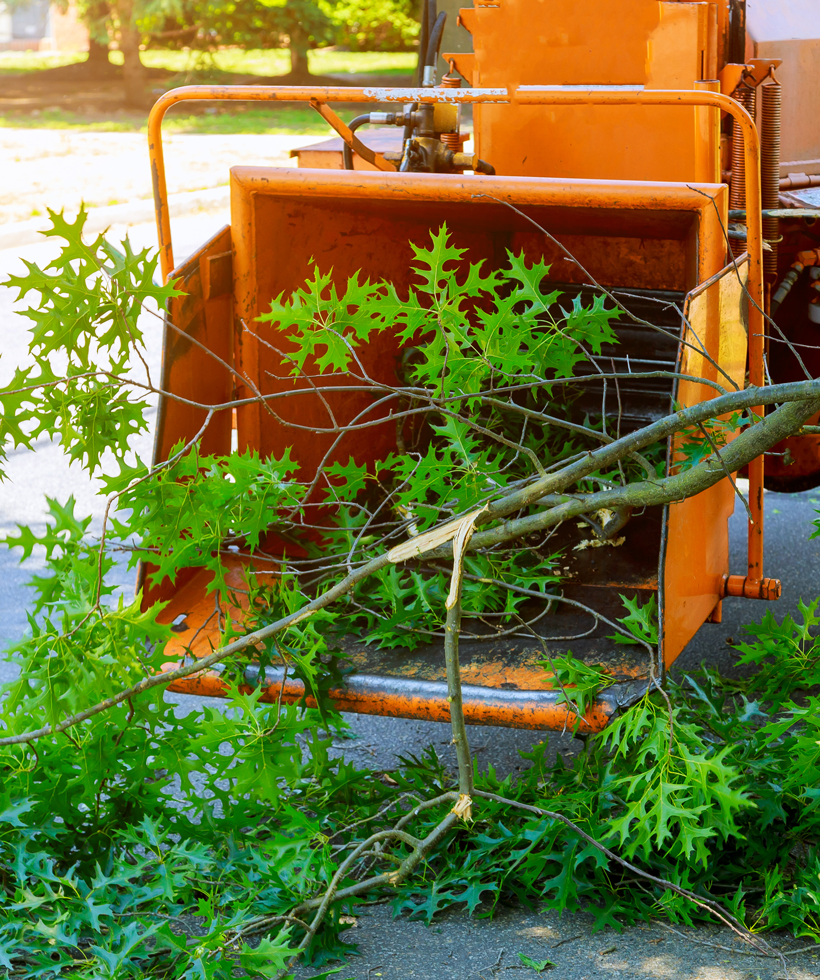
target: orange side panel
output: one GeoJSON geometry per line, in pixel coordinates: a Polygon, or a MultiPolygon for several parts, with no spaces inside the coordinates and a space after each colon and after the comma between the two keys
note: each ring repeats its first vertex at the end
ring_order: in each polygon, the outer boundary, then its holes
{"type": "MultiPolygon", "coordinates": [[[[171,276],[185,294],[171,300],[165,319],[161,376],[161,388],[177,397],[160,396],[154,446],[154,465],[168,459],[174,446],[188,441],[200,430],[207,416],[207,409],[190,404],[211,405],[229,402],[233,396],[234,384],[231,369],[233,354],[232,244],[230,227],[225,227],[178,267],[171,276]]],[[[232,412],[228,410],[216,413],[201,438],[201,453],[206,454],[228,454],[231,446],[232,412]]],[[[138,587],[144,590],[146,603],[167,599],[197,571],[187,568],[180,574],[176,586],[171,587],[167,580],[159,586],[148,586],[150,567],[142,563],[138,577],[138,587]]]]}
{"type": "MultiPolygon", "coordinates": [[[[664,571],[663,651],[665,666],[669,666],[716,607],[720,599],[723,577],[728,571],[728,521],[735,505],[735,493],[728,480],[724,480],[697,496],[668,506],[667,553],[664,571]]],[[[747,343],[746,304],[734,265],[724,269],[689,295],[684,311],[689,324],[683,328],[684,339],[693,346],[703,344],[711,357],[738,387],[744,387],[747,343]]],[[[680,372],[715,381],[731,391],[731,384],[706,357],[689,347],[681,351],[680,372]]],[[[676,399],[685,407],[716,396],[713,388],[688,381],[680,381],[676,399]]],[[[741,259],[738,272],[745,282],[749,265],[741,259]]],[[[690,437],[685,434],[677,439],[675,446],[690,437]]]]}
{"type": "MultiPolygon", "coordinates": [[[[164,329],[162,372],[162,389],[182,398],[208,405],[231,401],[233,389],[233,378],[228,366],[232,358],[232,322],[231,229],[226,226],[174,271],[170,277],[185,294],[170,301],[164,329]]],[[[192,436],[205,421],[207,410],[164,396],[160,401],[154,450],[154,463],[168,459],[173,445],[192,436]]],[[[203,437],[202,452],[209,454],[230,452],[231,412],[216,413],[203,437]]]]}
{"type": "MultiPolygon", "coordinates": [[[[717,25],[710,30],[710,4],[703,3],[661,2],[649,0],[541,0],[504,0],[502,5],[476,7],[471,26],[475,56],[473,86],[514,88],[519,85],[594,86],[641,85],[649,89],[691,89],[716,66],[717,25]]],[[[676,181],[712,181],[712,171],[696,151],[697,111],[635,106],[512,107],[484,105],[474,107],[478,155],[492,164],[500,174],[676,181]]]]}

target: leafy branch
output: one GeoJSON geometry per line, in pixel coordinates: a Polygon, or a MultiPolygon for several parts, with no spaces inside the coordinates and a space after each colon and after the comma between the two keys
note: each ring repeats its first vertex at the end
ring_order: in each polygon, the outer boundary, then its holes
{"type": "MultiPolygon", "coordinates": [[[[13,649],[21,672],[0,703],[0,884],[16,905],[0,919],[0,967],[95,977],[95,970],[221,978],[239,964],[264,976],[284,975],[298,954],[318,962],[342,949],[340,912],[382,889],[396,894],[397,907],[429,918],[448,904],[495,902],[503,892],[574,909],[591,900],[600,925],[662,912],[675,919],[714,914],[760,952],[780,956],[746,927],[760,919],[817,936],[819,923],[799,905],[818,866],[813,849],[799,865],[761,829],[779,822],[810,849],[816,844],[816,795],[804,773],[817,773],[816,710],[784,701],[814,664],[812,609],[787,661],[771,660],[772,645],[800,631],[765,619],[743,656],[762,665],[758,689],[730,693],[712,678],[665,692],[651,672],[647,694],[590,745],[574,768],[546,767],[536,752],[532,774],[514,784],[474,774],[462,704],[459,649],[463,617],[480,619],[489,637],[530,634],[552,603],[571,603],[652,656],[658,641],[652,606],[628,600],[618,623],[561,593],[560,556],[551,552],[551,531],[572,518],[585,518],[601,540],[614,535],[643,507],[672,503],[701,493],[798,430],[820,409],[820,380],[733,391],[705,378],[717,396],[614,438],[603,415],[574,418],[568,406],[583,386],[613,377],[598,364],[604,343],[617,343],[617,310],[599,299],[565,309],[543,263],[509,253],[504,269],[468,263],[443,228],[413,252],[416,284],[402,297],[393,285],[352,278],[342,287],[320,269],[291,297],[276,297],[261,322],[242,326],[278,357],[291,388],[267,392],[209,351],[252,395],[213,405],[184,400],[204,413],[201,429],[153,468],[133,456],[129,441],[145,427],[150,397],[179,398],[153,384],[138,319],[178,293],[153,283],[153,257],[82,240],[83,213],[73,226],[54,214],[54,231],[69,243],[49,268],[11,279],[21,296],[35,292],[30,360],[1,392],[0,446],[31,448],[43,433],[56,433],[68,455],[102,478],[107,498],[102,535],[95,541],[72,503],[48,502],[52,519],[42,534],[24,526],[4,540],[27,556],[44,548],[48,574],[38,577],[29,633],[13,649]],[[455,786],[435,759],[415,760],[390,785],[329,758],[326,731],[343,727],[327,691],[339,683],[340,637],[353,630],[381,646],[409,647],[442,633],[458,780],[455,786]],[[163,650],[173,635],[158,605],[113,600],[108,579],[116,552],[148,559],[155,584],[193,567],[209,570],[219,637],[211,653],[170,667],[163,650]],[[301,472],[297,453],[204,455],[199,441],[217,412],[256,404],[284,427],[330,438],[317,471],[301,472]],[[176,718],[161,696],[169,684],[218,667],[229,688],[231,713],[209,711],[206,722],[176,718]],[[395,433],[395,451],[365,463],[342,454],[346,436],[388,425],[395,433]],[[230,686],[250,662],[284,668],[275,704],[261,702],[262,689],[230,686]],[[403,350],[395,382],[368,373],[366,347],[388,336],[403,350]],[[318,429],[284,414],[278,402],[308,397],[323,404],[329,422],[318,429]],[[765,899],[752,916],[741,888],[727,902],[712,897],[753,867],[765,899]],[[208,927],[193,946],[169,925],[194,908],[208,927]],[[300,675],[318,710],[286,703],[288,671],[300,675]],[[767,857],[740,859],[742,840],[765,840],[767,857]],[[369,394],[374,398],[350,417],[338,396],[369,394]],[[168,806],[174,777],[187,794],[185,808],[168,806]],[[194,776],[205,769],[209,798],[196,798],[194,776]],[[667,440],[679,451],[677,468],[665,471],[667,440]],[[227,570],[237,560],[247,569],[240,588],[227,570]],[[42,953],[42,935],[53,938],[57,959],[42,953]],[[245,939],[275,929],[254,951],[245,939]],[[777,406],[762,419],[752,413],[758,405],[777,406]]],[[[580,717],[606,676],[566,655],[548,666],[580,717]]],[[[677,372],[644,372],[643,377],[681,378],[677,372]]]]}

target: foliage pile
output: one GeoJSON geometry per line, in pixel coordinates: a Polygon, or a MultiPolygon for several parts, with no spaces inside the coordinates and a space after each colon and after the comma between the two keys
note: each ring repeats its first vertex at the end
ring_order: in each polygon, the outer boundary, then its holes
{"type": "MultiPolygon", "coordinates": [[[[51,501],[46,531],[22,527],[5,544],[46,554],[47,573],[36,577],[29,633],[11,650],[21,675],[2,694],[0,753],[0,970],[11,976],[228,978],[237,964],[258,976],[278,976],[299,946],[318,970],[344,951],[345,919],[384,889],[362,885],[375,868],[401,869],[428,842],[415,872],[389,880],[395,910],[429,920],[452,905],[489,916],[500,901],[592,912],[598,927],[617,927],[658,914],[686,923],[709,914],[661,881],[720,902],[753,931],[787,926],[795,935],[820,936],[818,821],[820,645],[816,602],[803,610],[802,624],[765,617],[740,647],[742,660],[759,668],[750,681],[727,681],[708,671],[678,683],[641,699],[570,764],[547,765],[542,744],[517,782],[476,775],[470,821],[441,820],[459,793],[434,754],[406,761],[389,782],[328,755],[332,737],[346,726],[322,693],[341,667],[340,636],[353,628],[380,644],[410,646],[442,630],[448,579],[435,562],[377,564],[385,548],[533,485],[546,469],[589,457],[583,432],[566,440],[566,419],[538,414],[555,384],[568,382],[614,334],[603,302],[555,315],[557,296],[541,292],[547,268],[510,254],[508,269],[449,271],[461,255],[442,229],[427,248],[414,247],[417,286],[403,299],[392,286],[352,279],[339,292],[322,272],[264,318],[292,344],[293,371],[356,376],[369,337],[393,330],[405,344],[402,448],[373,467],[328,462],[317,505],[289,454],[264,460],[250,452],[204,458],[193,440],[155,472],[133,457],[128,444],[145,427],[154,385],[139,378],[142,309],[166,304],[174,289],[154,284],[155,259],[103,241],[82,244],[83,214],[73,226],[54,215],[54,232],[68,242],[52,265],[11,279],[22,295],[35,291],[30,361],[0,393],[2,444],[32,449],[41,433],[59,432],[64,450],[101,481],[118,506],[103,544],[69,502],[51,501]],[[196,564],[212,568],[215,599],[229,609],[222,548],[242,549],[264,566],[264,537],[269,524],[302,542],[304,556],[281,569],[275,589],[261,571],[247,583],[263,664],[287,660],[321,708],[261,703],[259,691],[233,686],[226,710],[177,715],[157,684],[58,731],[60,722],[160,671],[171,629],[157,620],[162,610],[117,596],[112,575],[116,552],[149,556],[159,578],[196,564]],[[350,568],[374,570],[339,599],[282,631],[267,628],[344,582],[350,568]],[[336,895],[318,932],[309,924],[325,892],[336,895]],[[574,828],[632,862],[626,868],[574,828]],[[539,811],[560,812],[572,826],[539,811]]],[[[559,580],[547,535],[510,535],[465,557],[464,611],[498,629],[524,615],[515,586],[543,594],[559,580]]],[[[597,500],[598,488],[661,473],[662,441],[637,458],[633,449],[581,479],[579,494],[597,500]]],[[[575,700],[592,697],[602,676],[569,657],[554,666],[575,700]]],[[[624,637],[653,646],[649,610],[632,605],[619,628],[624,637]]],[[[588,438],[611,443],[600,418],[587,420],[588,438]]],[[[225,677],[242,676],[242,654],[228,661],[225,677]]],[[[235,637],[228,617],[222,639],[235,637]]]]}

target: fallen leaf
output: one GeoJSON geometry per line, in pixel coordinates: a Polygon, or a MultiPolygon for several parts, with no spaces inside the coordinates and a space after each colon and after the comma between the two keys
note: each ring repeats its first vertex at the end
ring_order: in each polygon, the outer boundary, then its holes
{"type": "Polygon", "coordinates": [[[547,960],[537,961],[529,957],[522,953],[517,953],[523,965],[529,967],[539,973],[555,966],[554,962],[547,960]]]}

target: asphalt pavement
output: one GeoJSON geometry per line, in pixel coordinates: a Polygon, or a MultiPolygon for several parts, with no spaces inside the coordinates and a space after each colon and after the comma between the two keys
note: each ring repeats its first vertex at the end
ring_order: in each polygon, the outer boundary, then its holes
{"type": "MultiPolygon", "coordinates": [[[[361,949],[339,978],[402,980],[468,980],[498,976],[510,969],[523,969],[517,953],[556,962],[551,975],[573,980],[615,976],[636,980],[670,978],[685,980],[773,980],[782,973],[778,962],[745,956],[729,932],[716,929],[683,930],[677,935],[659,925],[591,935],[589,917],[503,908],[494,919],[470,919],[459,913],[445,915],[429,929],[419,923],[391,919],[389,906],[376,906],[362,915],[346,937],[361,949]]],[[[93,515],[92,531],[100,525],[102,506],[95,484],[76,466],[70,466],[58,444],[43,439],[34,455],[25,451],[12,452],[7,465],[8,480],[0,486],[0,535],[14,531],[16,523],[44,526],[46,495],[63,501],[72,493],[77,501],[77,513],[93,515]]],[[[766,493],[765,573],[783,580],[783,599],[769,606],[779,617],[797,612],[798,599],[813,600],[820,592],[820,540],[808,539],[820,502],[820,490],[791,495],[766,493]]],[[[348,715],[354,737],[339,742],[337,750],[361,766],[390,769],[401,755],[418,754],[431,742],[443,758],[451,758],[449,726],[435,723],[348,715]]],[[[696,668],[703,660],[731,672],[736,656],[730,644],[742,636],[742,626],[764,613],[763,603],[740,599],[726,599],[722,624],[704,625],[676,663],[676,671],[696,668]]],[[[27,581],[42,565],[42,556],[35,556],[21,569],[14,554],[0,545],[0,648],[20,637],[26,627],[27,581]]],[[[471,729],[471,742],[482,767],[489,762],[505,773],[523,765],[518,752],[545,738],[544,734],[493,728],[471,729]]],[[[16,312],[11,291],[0,287],[0,384],[4,384],[25,357],[27,321],[16,312]]],[[[224,212],[179,219],[174,226],[175,253],[186,256],[228,220],[224,212]]],[[[53,242],[0,251],[0,281],[22,269],[22,259],[43,264],[55,254],[53,242]]],[[[745,567],[746,512],[739,506],[730,521],[731,571],[742,572],[745,567]]],[[[790,960],[790,977],[803,980],[820,976],[817,956],[805,953],[790,960]]],[[[159,365],[161,323],[152,317],[145,325],[150,362],[159,365]]],[[[153,226],[143,225],[130,229],[131,241],[140,246],[155,243],[153,226]]],[[[573,752],[577,747],[569,737],[549,736],[551,751],[573,752]]],[[[197,698],[173,697],[183,711],[197,710],[202,702],[197,698]]],[[[119,573],[122,590],[133,590],[133,574],[122,568],[119,573]]],[[[151,434],[146,434],[135,447],[141,455],[150,455],[151,434]]],[[[13,677],[11,665],[0,663],[0,680],[13,677]]]]}

